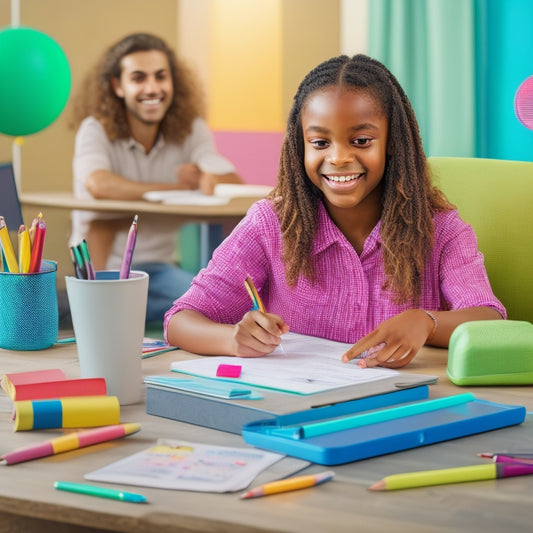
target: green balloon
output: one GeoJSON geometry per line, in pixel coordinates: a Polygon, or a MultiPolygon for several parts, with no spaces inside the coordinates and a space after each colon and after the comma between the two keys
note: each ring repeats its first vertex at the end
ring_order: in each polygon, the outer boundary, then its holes
{"type": "Polygon", "coordinates": [[[0,30],[0,70],[2,78],[0,85],[0,132],[7,135],[18,136],[30,135],[47,127],[59,116],[67,103],[71,87],[71,75],[67,57],[59,45],[49,36],[32,28],[19,27],[0,30]]]}

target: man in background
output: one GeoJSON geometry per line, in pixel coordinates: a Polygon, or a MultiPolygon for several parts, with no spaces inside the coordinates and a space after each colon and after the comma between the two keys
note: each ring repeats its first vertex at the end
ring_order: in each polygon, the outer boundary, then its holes
{"type": "MultiPolygon", "coordinates": [[[[198,189],[207,194],[212,194],[217,183],[242,183],[232,163],[217,152],[212,135],[205,121],[205,110],[202,92],[193,72],[179,59],[163,40],[153,35],[140,33],[127,36],[106,51],[83,85],[74,107],[74,125],[79,128],[76,135],[73,163],[75,197],[120,200],[140,200],[146,192],[159,190],[198,189]]],[[[174,261],[176,246],[176,224],[170,216],[143,214],[139,216],[137,241],[133,258],[132,269],[145,271],[150,275],[147,314],[147,321],[162,321],[165,312],[176,298],[187,290],[195,273],[184,271],[174,261]]],[[[73,211],[71,246],[86,238],[95,270],[120,270],[128,232],[132,219],[116,213],[73,211]]]]}

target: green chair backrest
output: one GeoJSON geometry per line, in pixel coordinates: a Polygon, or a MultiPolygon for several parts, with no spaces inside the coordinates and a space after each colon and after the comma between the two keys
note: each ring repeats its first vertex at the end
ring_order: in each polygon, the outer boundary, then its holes
{"type": "Polygon", "coordinates": [[[461,218],[472,226],[478,238],[479,248],[484,255],[488,275],[494,292],[506,308],[509,319],[533,322],[533,162],[527,162],[474,158],[430,157],[428,160],[434,182],[446,195],[451,202],[456,205],[461,218]]]}

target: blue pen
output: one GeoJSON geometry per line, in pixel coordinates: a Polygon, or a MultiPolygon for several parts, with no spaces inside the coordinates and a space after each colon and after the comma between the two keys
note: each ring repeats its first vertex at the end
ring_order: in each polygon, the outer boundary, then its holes
{"type": "Polygon", "coordinates": [[[57,481],[54,483],[54,487],[59,490],[77,493],[127,502],[138,503],[143,503],[147,501],[146,497],[140,494],[121,491],[121,490],[110,489],[88,484],[57,481]]]}

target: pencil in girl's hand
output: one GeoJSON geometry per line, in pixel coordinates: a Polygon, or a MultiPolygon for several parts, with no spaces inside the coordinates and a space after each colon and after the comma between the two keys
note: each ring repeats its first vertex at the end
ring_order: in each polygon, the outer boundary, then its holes
{"type": "Polygon", "coordinates": [[[127,241],[122,264],[119,275],[119,279],[125,279],[129,278],[130,268],[131,268],[132,258],[135,246],[137,233],[137,229],[138,215],[135,215],[133,222],[128,233],[127,241]]]}
{"type": "Polygon", "coordinates": [[[44,242],[46,233],[46,224],[44,219],[42,213],[39,213],[35,229],[35,235],[32,250],[30,262],[29,272],[32,273],[39,272],[40,270],[44,246],[44,242]]]}
{"type": "Polygon", "coordinates": [[[1,246],[4,256],[4,267],[8,272],[15,273],[19,273],[18,263],[15,254],[9,235],[8,229],[3,216],[0,216],[0,242],[1,246]]]}
{"type": "Polygon", "coordinates": [[[31,256],[31,243],[30,239],[29,232],[25,226],[21,225],[18,232],[18,237],[19,271],[22,273],[27,273],[29,272],[31,256]]]}
{"type": "MultiPolygon", "coordinates": [[[[244,283],[247,290],[252,300],[253,304],[253,309],[261,311],[262,313],[266,313],[266,309],[264,305],[256,287],[251,277],[247,277],[244,283]]],[[[285,351],[281,342],[279,346],[281,350],[285,355],[285,351]]]]}
{"type": "Polygon", "coordinates": [[[266,313],[266,310],[251,277],[247,277],[245,281],[245,285],[254,305],[254,308],[261,311],[261,312],[266,313]]]}

